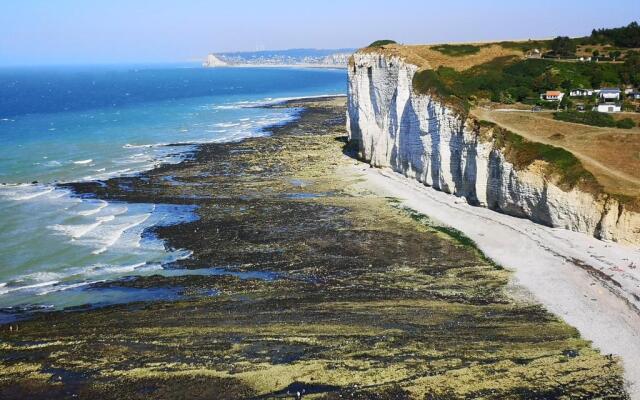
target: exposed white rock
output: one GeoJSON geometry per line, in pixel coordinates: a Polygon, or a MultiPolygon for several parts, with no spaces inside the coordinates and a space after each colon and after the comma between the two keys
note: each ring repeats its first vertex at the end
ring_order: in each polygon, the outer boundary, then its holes
{"type": "Polygon", "coordinates": [[[373,53],[356,53],[349,71],[347,128],[351,139],[358,142],[361,157],[372,165],[378,167],[387,167],[434,188],[465,199],[471,204],[486,207],[511,215],[527,218],[545,225],[586,233],[595,237],[635,245],[640,245],[640,214],[627,209],[614,198],[603,194],[596,195],[576,189],[565,191],[544,176],[535,163],[524,170],[516,170],[492,141],[481,140],[477,126],[433,96],[413,92],[412,82],[418,67],[399,58],[373,53]]]}
{"type": "Polygon", "coordinates": [[[208,68],[228,66],[228,64],[213,54],[209,54],[206,60],[203,64],[203,66],[208,68]]]}

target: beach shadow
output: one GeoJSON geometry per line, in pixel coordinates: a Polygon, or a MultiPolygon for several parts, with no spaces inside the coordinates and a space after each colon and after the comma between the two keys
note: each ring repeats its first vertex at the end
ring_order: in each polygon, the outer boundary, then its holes
{"type": "Polygon", "coordinates": [[[348,136],[338,136],[333,139],[336,141],[344,144],[342,149],[342,153],[347,156],[355,160],[362,161],[366,161],[360,157],[359,152],[359,141],[354,139],[353,140],[349,140],[348,136]]]}

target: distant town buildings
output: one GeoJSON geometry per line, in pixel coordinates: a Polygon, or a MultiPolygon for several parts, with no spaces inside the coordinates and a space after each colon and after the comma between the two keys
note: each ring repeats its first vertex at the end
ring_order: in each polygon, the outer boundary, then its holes
{"type": "MultiPolygon", "coordinates": [[[[590,108],[594,111],[606,113],[622,112],[622,103],[624,99],[633,102],[640,100],[640,92],[639,88],[627,87],[623,89],[617,88],[585,89],[581,88],[573,89],[569,92],[569,96],[573,98],[584,98],[586,102],[591,104],[590,108]]],[[[576,107],[577,111],[583,111],[586,109],[583,103],[580,108],[576,107]]]]}

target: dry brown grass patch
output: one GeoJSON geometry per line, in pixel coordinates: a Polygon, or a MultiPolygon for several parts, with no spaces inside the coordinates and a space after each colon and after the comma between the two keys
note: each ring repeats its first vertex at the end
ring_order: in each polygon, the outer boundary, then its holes
{"type": "Polygon", "coordinates": [[[551,114],[543,113],[519,112],[504,112],[477,108],[472,111],[475,117],[493,122],[530,140],[563,148],[573,153],[596,178],[608,193],[634,197],[640,196],[640,135],[637,128],[626,130],[611,128],[603,128],[565,122],[554,120],[551,114]]]}
{"type": "Polygon", "coordinates": [[[462,56],[455,56],[447,55],[435,49],[439,45],[388,45],[377,48],[368,48],[359,51],[366,53],[378,53],[390,56],[396,56],[423,69],[436,69],[442,66],[452,68],[458,71],[462,71],[470,68],[474,66],[486,63],[500,57],[519,56],[525,56],[521,50],[505,48],[498,44],[471,44],[480,46],[479,52],[474,54],[462,56]]]}

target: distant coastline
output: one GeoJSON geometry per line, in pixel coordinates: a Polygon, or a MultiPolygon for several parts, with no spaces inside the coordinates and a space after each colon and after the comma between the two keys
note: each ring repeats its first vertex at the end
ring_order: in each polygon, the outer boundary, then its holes
{"type": "Polygon", "coordinates": [[[353,49],[334,49],[330,50],[324,49],[292,49],[290,50],[260,51],[254,52],[218,53],[210,53],[203,63],[203,67],[211,68],[224,67],[246,67],[269,68],[277,67],[294,68],[314,68],[347,69],[349,59],[355,50],[353,49]]]}
{"type": "Polygon", "coordinates": [[[230,64],[222,66],[208,66],[204,65],[205,68],[306,68],[329,69],[347,69],[347,65],[339,65],[317,64],[230,64]]]}

